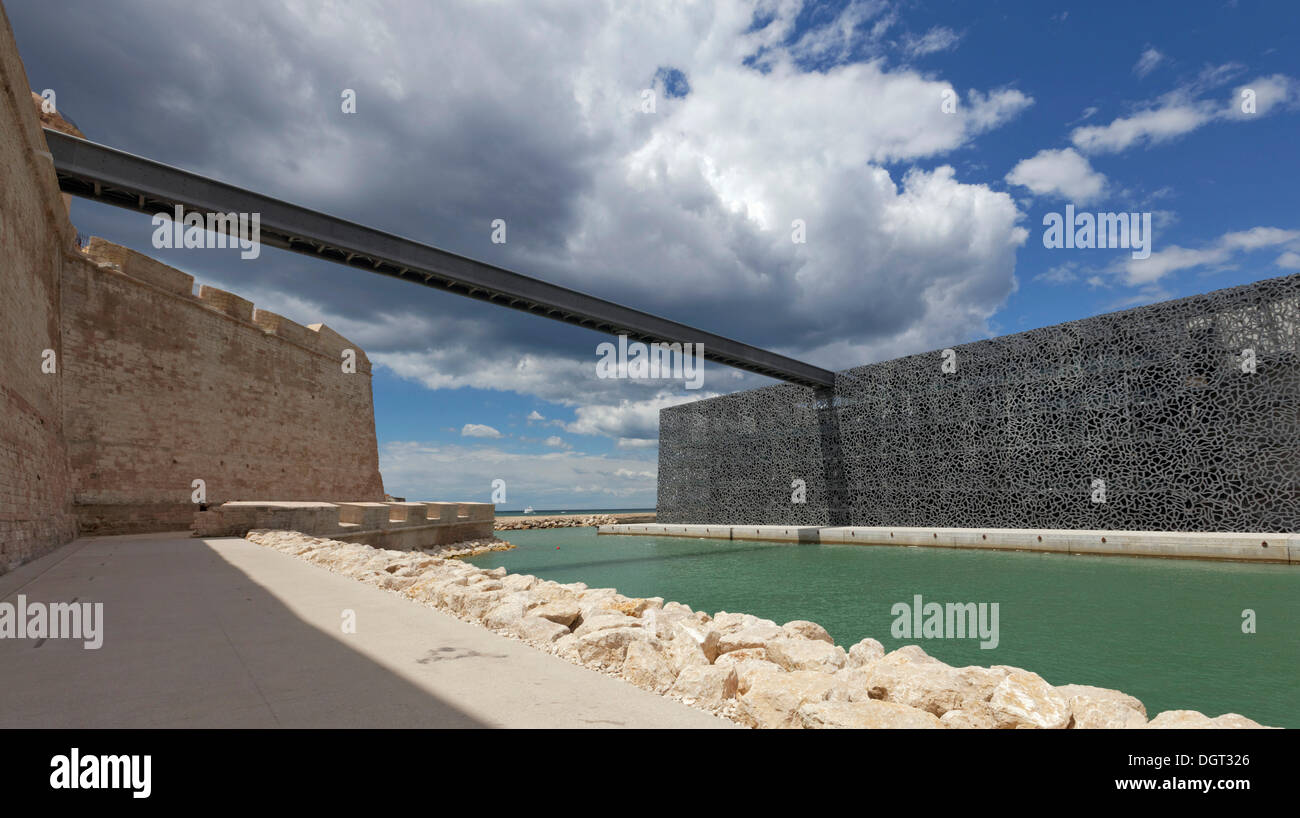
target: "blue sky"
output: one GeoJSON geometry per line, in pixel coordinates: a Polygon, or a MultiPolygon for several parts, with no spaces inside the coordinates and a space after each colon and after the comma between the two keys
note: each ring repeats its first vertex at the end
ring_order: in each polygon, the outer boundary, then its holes
{"type": "MultiPolygon", "coordinates": [[[[59,107],[93,139],[837,369],[1300,271],[1296,133],[1300,121],[1300,27],[1288,3],[789,2],[775,3],[401,3],[373,0],[312,9],[293,3],[235,3],[237,12],[141,0],[71,3],[9,2],[7,7],[34,90],[55,89],[59,107]],[[1080,212],[1150,213],[1151,258],[1135,260],[1128,249],[1045,249],[1043,218],[1070,205],[1080,212]],[[340,110],[341,90],[356,91],[357,113],[340,110]],[[509,226],[504,245],[489,238],[495,218],[509,226]],[[791,241],[793,220],[806,224],[806,243],[791,241]],[[655,92],[655,111],[643,110],[644,90],[655,92]]],[[[323,321],[363,347],[371,359],[382,472],[389,492],[414,499],[489,499],[493,478],[507,481],[507,508],[629,507],[654,505],[658,409],[771,381],[711,365],[698,392],[672,381],[598,379],[595,333],[276,251],[250,261],[220,250],[155,250],[148,218],[79,201],[72,215],[80,231],[134,247],[305,324],[323,321]]]]}

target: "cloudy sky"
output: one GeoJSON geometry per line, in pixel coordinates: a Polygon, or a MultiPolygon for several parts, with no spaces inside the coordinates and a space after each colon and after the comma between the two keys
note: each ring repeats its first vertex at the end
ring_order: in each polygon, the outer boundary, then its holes
{"type": "MultiPolygon", "coordinates": [[[[1300,25],[1290,3],[924,2],[752,2],[277,0],[207,4],[142,0],[7,0],[6,5],[34,91],[54,90],[58,107],[94,140],[836,369],[1300,271],[1300,154],[1294,147],[1300,116],[1300,25]],[[1044,248],[1044,217],[1072,205],[1076,211],[1151,213],[1151,257],[1137,260],[1128,249],[1044,248]],[[506,243],[492,243],[493,220],[506,221],[506,243]],[[356,113],[343,112],[344,89],[355,91],[356,113]],[[793,241],[794,221],[803,223],[806,242],[793,241]]],[[[507,508],[645,507],[654,505],[659,408],[771,382],[710,364],[698,392],[678,382],[598,379],[596,333],[266,248],[256,261],[220,250],[153,250],[149,217],[78,201],[72,215],[79,229],[146,252],[302,323],[323,321],[362,346],[371,357],[382,472],[389,492],[413,499],[489,499],[493,478],[507,481],[507,508]]]]}

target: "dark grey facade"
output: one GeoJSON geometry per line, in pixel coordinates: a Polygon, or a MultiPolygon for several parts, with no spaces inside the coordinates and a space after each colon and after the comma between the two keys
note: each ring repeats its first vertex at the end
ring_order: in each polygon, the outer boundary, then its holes
{"type": "Polygon", "coordinates": [[[833,390],[777,385],[661,410],[657,520],[669,523],[940,526],[967,527],[1300,532],[1300,274],[959,346],[838,372],[833,390]],[[795,479],[805,485],[805,503],[793,502],[795,479]]]}

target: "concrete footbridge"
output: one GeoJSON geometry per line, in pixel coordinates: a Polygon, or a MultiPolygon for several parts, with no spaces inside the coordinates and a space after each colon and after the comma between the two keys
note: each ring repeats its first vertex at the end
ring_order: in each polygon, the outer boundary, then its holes
{"type": "Polygon", "coordinates": [[[834,373],[789,357],[421,243],[292,204],[48,128],[43,131],[51,152],[60,188],[65,193],[145,213],[172,213],[178,205],[188,211],[260,214],[260,243],[569,323],[647,343],[701,344],[705,359],[795,384],[813,387],[833,387],[834,373]]]}

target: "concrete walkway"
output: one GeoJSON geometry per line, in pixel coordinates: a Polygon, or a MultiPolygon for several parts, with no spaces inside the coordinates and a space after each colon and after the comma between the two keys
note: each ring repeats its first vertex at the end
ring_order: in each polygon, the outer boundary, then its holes
{"type": "Polygon", "coordinates": [[[31,602],[103,602],[103,647],[87,651],[79,640],[0,639],[0,728],[25,727],[601,727],[700,728],[733,726],[726,722],[390,593],[241,539],[193,539],[182,533],[81,539],[0,578],[0,601],[15,604],[19,593],[31,602]],[[356,634],[342,633],[344,609],[355,611],[356,634]]]}

